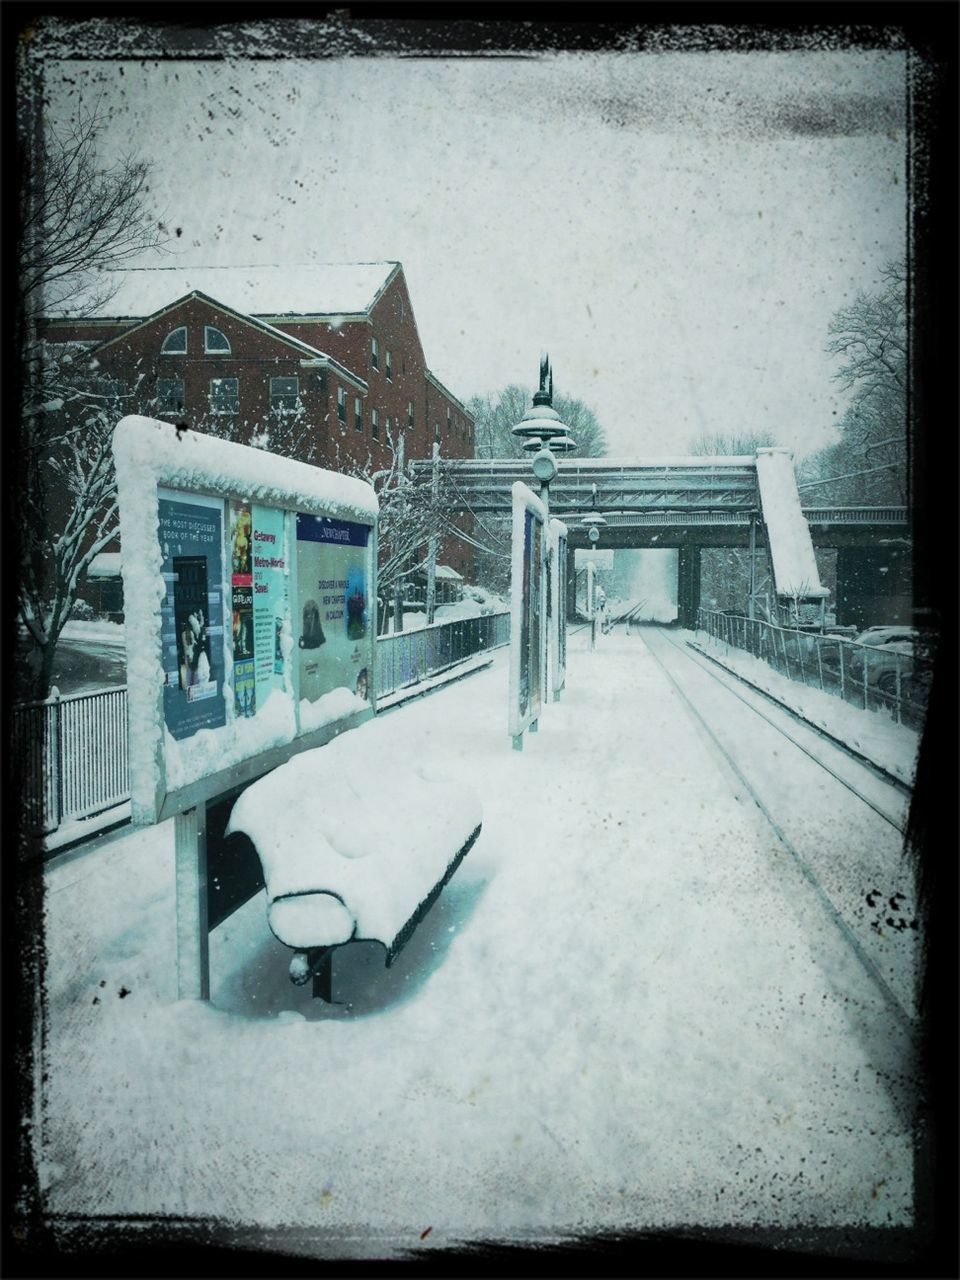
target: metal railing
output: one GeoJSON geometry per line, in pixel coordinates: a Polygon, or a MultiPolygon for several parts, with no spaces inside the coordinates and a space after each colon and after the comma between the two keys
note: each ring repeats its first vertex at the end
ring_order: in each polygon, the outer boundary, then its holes
{"type": "Polygon", "coordinates": [[[761,619],[755,619],[700,608],[696,626],[717,642],[744,650],[790,679],[835,695],[862,709],[890,711],[896,721],[915,727],[922,723],[926,708],[925,685],[918,677],[914,654],[859,643],[847,636],[782,627],[761,619]]]}
{"type": "Polygon", "coordinates": [[[11,747],[20,768],[23,785],[21,801],[31,832],[47,835],[57,830],[65,820],[84,818],[124,802],[130,797],[126,685],[108,689],[62,697],[58,693],[45,700],[13,707],[11,719],[11,747]]]}
{"type": "Polygon", "coordinates": [[[505,612],[448,622],[433,624],[418,630],[377,637],[376,694],[378,698],[428,678],[476,654],[506,645],[510,638],[510,613],[505,612]]]}
{"type": "MultiPolygon", "coordinates": [[[[86,818],[129,800],[130,792],[126,685],[91,692],[24,704],[11,708],[11,749],[20,764],[23,786],[21,800],[29,831],[36,835],[52,835],[66,820],[86,818]]],[[[419,630],[377,637],[376,692],[379,697],[426,679],[474,655],[509,643],[510,615],[506,612],[437,624],[419,630]]]]}

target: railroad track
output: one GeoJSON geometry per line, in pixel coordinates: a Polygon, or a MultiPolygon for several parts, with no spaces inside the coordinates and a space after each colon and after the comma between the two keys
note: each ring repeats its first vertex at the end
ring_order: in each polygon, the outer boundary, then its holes
{"type": "Polygon", "coordinates": [[[848,757],[890,786],[900,795],[907,796],[912,795],[912,788],[897,775],[884,768],[849,744],[806,718],[771,694],[739,679],[738,675],[665,632],[664,638],[676,648],[682,651],[698,666],[710,672],[727,690],[790,741],[901,833],[906,832],[903,817],[891,815],[830,766],[822,757],[818,756],[769,716],[765,715],[741,689],[745,687],[754,695],[766,700],[811,733],[848,757]]]}
{"type": "MultiPolygon", "coordinates": [[[[866,975],[898,1029],[902,1044],[912,1041],[915,1029],[908,982],[903,979],[890,955],[898,945],[891,931],[885,938],[882,927],[874,933],[866,921],[862,891],[850,890],[859,870],[856,853],[851,853],[849,871],[838,873],[837,849],[824,855],[817,843],[818,820],[842,852],[844,840],[816,810],[829,807],[815,778],[820,770],[900,836],[904,832],[903,795],[910,791],[901,780],[874,766],[869,772],[859,752],[846,752],[834,738],[782,708],[783,715],[797,722],[793,733],[765,712],[735,686],[738,681],[663,630],[644,637],[645,648],[679,696],[688,713],[719,752],[743,793],[750,798],[810,889],[834,935],[839,934],[862,973],[866,975]],[[798,820],[799,803],[788,791],[799,762],[786,755],[779,792],[756,764],[756,747],[738,750],[739,744],[752,741],[751,723],[757,725],[757,734],[775,732],[817,768],[804,783],[811,821],[798,820]],[[666,659],[668,651],[677,653],[707,676],[710,689],[719,689],[753,714],[745,718],[740,711],[732,745],[734,711],[724,709],[703,685],[699,697],[666,659]],[[823,751],[812,748],[810,739],[821,739],[823,751]]],[[[879,897],[908,911],[912,895],[901,858],[894,857],[891,834],[866,877],[871,883],[886,878],[887,892],[879,897]]],[[[853,810],[846,816],[850,830],[855,832],[868,821],[853,810]]],[[[778,755],[775,747],[766,746],[765,757],[778,755]]],[[[901,954],[908,943],[899,942],[901,954]]],[[[865,900],[872,905],[869,891],[865,900]]]]}

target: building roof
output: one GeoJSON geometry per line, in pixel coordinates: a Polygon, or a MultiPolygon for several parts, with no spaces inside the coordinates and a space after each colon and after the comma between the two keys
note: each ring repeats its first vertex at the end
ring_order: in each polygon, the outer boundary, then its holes
{"type": "MultiPolygon", "coordinates": [[[[127,269],[106,273],[110,279],[116,276],[119,287],[114,297],[90,314],[95,318],[143,318],[163,309],[171,300],[197,291],[216,298],[242,314],[264,316],[316,316],[361,315],[368,312],[401,265],[395,261],[362,263],[320,263],[289,265],[205,266],[193,267],[177,266],[127,269]]],[[[53,320],[63,314],[52,307],[47,316],[53,320]]]]}
{"type": "Polygon", "coordinates": [[[187,296],[178,298],[123,331],[95,345],[94,349],[99,352],[118,342],[128,339],[132,333],[175,309],[191,298],[199,298],[216,310],[230,314],[254,328],[266,333],[299,352],[302,358],[301,363],[311,363],[331,368],[341,377],[366,392],[368,383],[325,352],[278,328],[255,316],[247,315],[222,302],[199,291],[195,291],[187,296]]]}

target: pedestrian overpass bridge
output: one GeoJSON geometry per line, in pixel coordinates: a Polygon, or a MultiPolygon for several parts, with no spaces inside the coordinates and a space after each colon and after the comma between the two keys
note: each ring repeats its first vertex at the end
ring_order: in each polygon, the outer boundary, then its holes
{"type": "MultiPolygon", "coordinates": [[[[678,596],[683,617],[695,616],[699,598],[699,552],[707,547],[763,548],[769,556],[778,595],[815,599],[823,595],[813,554],[814,546],[838,549],[838,582],[864,578],[871,552],[898,553],[903,560],[909,545],[909,515],[906,506],[846,507],[803,506],[789,450],[761,449],[755,455],[659,457],[631,459],[557,458],[558,473],[549,488],[549,513],[567,524],[570,549],[591,548],[586,515],[604,516],[598,549],[676,548],[680,550],[678,596]]],[[[458,496],[463,499],[462,513],[495,518],[511,514],[511,487],[517,480],[536,488],[528,460],[455,459],[441,461],[444,478],[452,490],[455,511],[458,496]]],[[[433,465],[429,460],[411,463],[414,475],[425,479],[433,465]]]]}

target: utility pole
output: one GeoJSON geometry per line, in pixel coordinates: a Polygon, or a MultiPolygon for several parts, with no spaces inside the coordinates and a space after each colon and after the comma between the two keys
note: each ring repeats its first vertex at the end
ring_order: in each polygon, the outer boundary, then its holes
{"type": "Polygon", "coordinates": [[[431,487],[431,530],[428,543],[426,597],[426,624],[434,623],[436,594],[437,523],[437,504],[439,488],[439,462],[440,450],[439,441],[433,443],[432,462],[431,487]]]}

